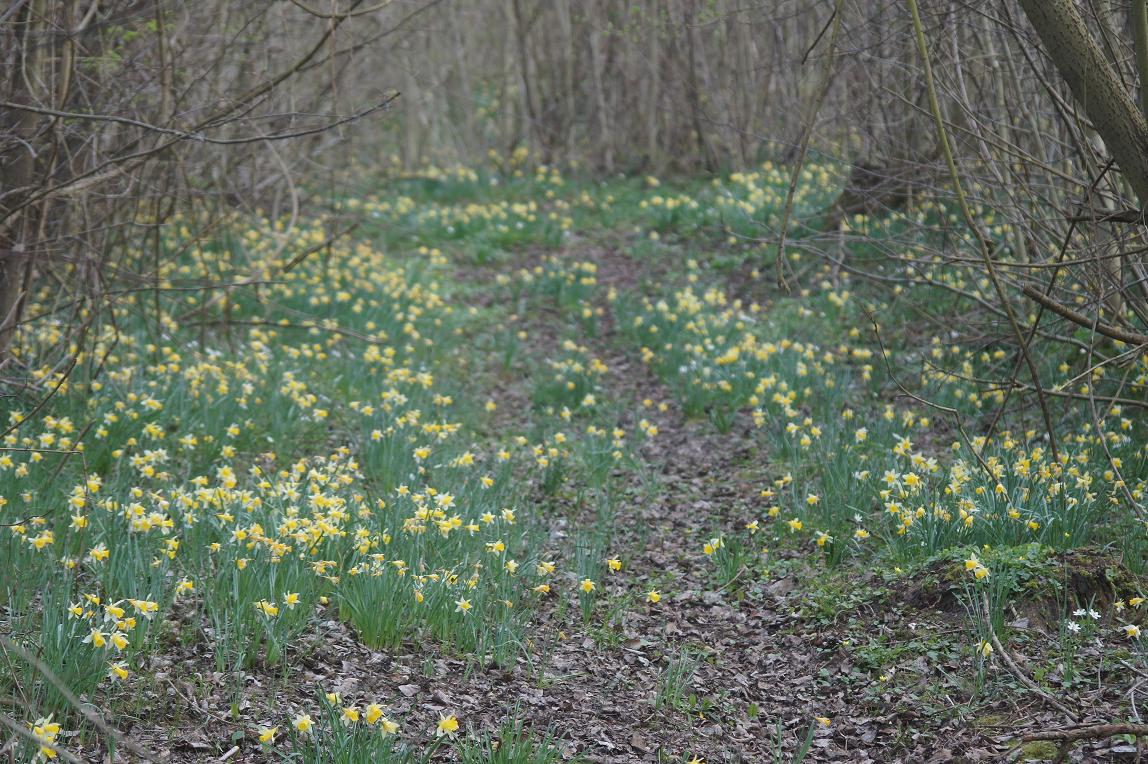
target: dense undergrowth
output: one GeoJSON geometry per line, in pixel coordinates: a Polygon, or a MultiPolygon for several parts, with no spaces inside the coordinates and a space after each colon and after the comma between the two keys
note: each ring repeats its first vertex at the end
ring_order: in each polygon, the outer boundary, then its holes
{"type": "MultiPolygon", "coordinates": [[[[982,688],[995,637],[1008,641],[1008,609],[1027,599],[1050,603],[1061,675],[1085,644],[1104,648],[1099,660],[1145,666],[1139,635],[1148,534],[1130,504],[1143,501],[1148,473],[1148,444],[1130,407],[1054,396],[1055,441],[1032,406],[1016,405],[995,419],[1009,392],[978,384],[1016,361],[1010,345],[923,322],[919,305],[943,315],[989,287],[964,273],[906,255],[887,264],[906,284],[882,290],[862,282],[802,241],[785,257],[797,277],[789,294],[772,287],[775,256],[765,231],[778,223],[788,179],[782,167],[770,166],[706,181],[634,178],[595,182],[549,168],[428,170],[394,179],[298,221],[243,220],[208,241],[172,225],[161,285],[123,293],[115,315],[96,319],[74,367],[48,364],[71,306],[54,306],[48,283],[35,295],[22,347],[42,386],[5,397],[7,432],[0,458],[0,570],[0,626],[11,671],[0,677],[33,735],[18,749],[27,757],[116,745],[87,722],[54,679],[111,720],[139,715],[138,691],[152,684],[163,655],[203,646],[229,705],[219,709],[246,752],[303,761],[556,761],[554,730],[471,728],[447,709],[433,722],[404,719],[374,697],[344,697],[315,686],[273,718],[245,707],[245,676],[257,670],[289,686],[319,622],[341,620],[369,648],[398,652],[429,643],[481,670],[542,659],[541,613],[600,638],[624,609],[672,610],[673,582],[630,568],[617,531],[637,485],[648,502],[659,500],[657,415],[671,405],[723,435],[744,428],[763,456],[742,471],[759,487],[759,502],[742,517],[698,518],[709,532],[687,543],[717,592],[739,591],[804,558],[824,574],[804,595],[808,613],[832,618],[852,594],[818,592],[861,570],[875,574],[888,590],[931,574],[960,607],[965,671],[982,688]],[[637,356],[668,392],[616,397],[608,356],[617,351],[637,356]],[[1087,550],[1113,569],[1108,589],[1085,593],[1067,583],[1072,550],[1087,550]],[[611,249],[637,278],[607,280],[586,250],[611,249]],[[562,535],[552,531],[570,505],[587,508],[562,535]],[[347,216],[360,222],[353,232],[333,236],[347,216]],[[530,316],[552,317],[549,335],[530,316]]],[[[870,259],[934,219],[938,236],[951,236],[948,211],[926,204],[910,214],[855,220],[838,256],[870,259]]],[[[1079,398],[1109,382],[1081,356],[1051,348],[1040,354],[1041,371],[1079,398]]],[[[808,218],[831,203],[841,178],[830,166],[806,170],[797,198],[797,216],[808,218]]],[[[655,708],[686,707],[689,655],[666,667],[655,708]]],[[[1123,397],[1142,401],[1148,368],[1141,358],[1120,382],[1123,397]]]]}

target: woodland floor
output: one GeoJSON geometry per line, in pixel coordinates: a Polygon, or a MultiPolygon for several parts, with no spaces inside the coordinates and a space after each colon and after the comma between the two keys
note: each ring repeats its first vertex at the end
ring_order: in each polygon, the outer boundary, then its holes
{"type": "MultiPolygon", "coordinates": [[[[714,527],[741,525],[759,505],[758,490],[770,470],[770,455],[742,424],[721,435],[703,421],[687,420],[673,404],[665,412],[647,414],[661,433],[641,454],[657,475],[649,484],[635,473],[620,473],[622,500],[613,522],[614,546],[634,550],[623,573],[631,589],[659,588],[667,598],[656,608],[637,602],[606,580],[604,590],[620,604],[587,628],[573,612],[547,602],[535,612],[524,653],[510,669],[485,667],[433,645],[407,643],[401,651],[370,651],[332,614],[288,653],[289,680],[277,668],[257,667],[245,677],[241,714],[246,720],[274,724],[285,708],[305,701],[316,684],[350,695],[375,697],[409,722],[425,727],[449,709],[475,728],[496,729],[508,717],[554,733],[562,758],[588,762],[680,762],[693,755],[711,762],[787,761],[812,728],[811,761],[942,762],[1051,759],[1056,749],[1048,744],[1016,745],[1020,735],[1064,726],[1069,721],[1000,666],[992,668],[991,688],[970,701],[967,616],[942,584],[927,580],[895,584],[856,563],[830,570],[801,550],[779,543],[761,562],[725,587],[716,587],[697,548],[714,527]],[[694,675],[679,700],[659,709],[655,705],[661,674],[683,650],[693,657],[694,675]]],[[[140,705],[147,716],[124,730],[179,761],[217,760],[235,726],[227,717],[226,680],[213,671],[210,648],[202,643],[153,661],[155,679],[140,705]]],[[[611,368],[606,385],[612,400],[672,402],[671,394],[616,334],[604,294],[610,289],[627,290],[666,275],[621,253],[608,241],[576,242],[559,254],[597,264],[602,319],[597,334],[580,338],[611,368]]],[[[1098,676],[1094,689],[1074,695],[1081,722],[1108,720],[1133,685],[1129,675],[1098,676]]],[[[490,370],[484,380],[498,405],[499,421],[518,427],[531,402],[522,374],[490,370]]],[[[1036,603],[1030,612],[1013,612],[1027,656],[1016,656],[1025,668],[1056,659],[1044,653],[1055,637],[1036,603]]],[[[560,311],[533,310],[518,320],[529,336],[520,356],[544,355],[569,324],[560,311]]],[[[568,550],[579,525],[593,523],[593,509],[576,495],[564,494],[562,515],[551,527],[551,547],[568,550]]],[[[508,266],[468,266],[455,273],[459,281],[476,285],[468,300],[485,309],[490,301],[481,286],[500,272],[533,265],[539,258],[527,256],[508,266]]],[[[1073,750],[1069,760],[1136,760],[1135,745],[1101,740],[1073,750]]],[[[267,755],[244,744],[228,761],[263,761],[267,755]]],[[[731,276],[730,289],[745,286],[731,276]]]]}

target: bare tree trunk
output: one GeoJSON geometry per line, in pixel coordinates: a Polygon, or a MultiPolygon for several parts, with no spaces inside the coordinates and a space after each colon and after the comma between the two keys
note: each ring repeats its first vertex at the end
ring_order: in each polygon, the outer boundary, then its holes
{"type": "Polygon", "coordinates": [[[1019,0],[1020,5],[1040,37],[1048,55],[1091,121],[1143,206],[1148,206],[1148,124],[1089,30],[1074,0],[1019,0]]]}
{"type": "Polygon", "coordinates": [[[661,25],[660,9],[656,7],[652,10],[653,21],[647,33],[649,48],[647,59],[650,72],[647,78],[647,98],[645,104],[645,141],[647,157],[651,164],[656,163],[658,158],[659,138],[658,122],[661,93],[660,75],[661,75],[659,30],[661,25]]]}
{"type": "Polygon", "coordinates": [[[559,26],[564,42],[562,54],[562,90],[564,101],[563,122],[564,142],[568,158],[574,156],[576,138],[577,110],[577,96],[575,72],[577,61],[574,23],[570,0],[564,0],[559,7],[559,26]]]}
{"type": "Polygon", "coordinates": [[[604,166],[607,172],[612,172],[614,167],[614,153],[613,138],[611,134],[603,78],[604,61],[600,35],[595,22],[596,17],[592,13],[589,25],[590,64],[592,73],[596,113],[599,131],[599,137],[604,153],[604,166]]]}
{"type": "Polygon", "coordinates": [[[539,139],[538,109],[535,104],[531,85],[532,75],[529,59],[527,32],[519,0],[508,0],[510,15],[513,19],[520,80],[523,122],[523,136],[527,144],[539,148],[544,148],[544,141],[539,139]]]}
{"type": "MultiPolygon", "coordinates": [[[[36,205],[21,207],[25,194],[15,193],[0,209],[0,364],[7,360],[20,319],[35,255],[34,245],[28,241],[37,228],[35,217],[36,205]]],[[[20,46],[26,63],[14,73],[10,92],[21,102],[54,105],[48,102],[46,89],[47,49],[42,38],[50,24],[45,0],[33,0],[21,12],[18,22],[22,31],[20,46]]],[[[35,183],[36,159],[30,139],[37,128],[38,117],[30,112],[10,112],[14,116],[5,128],[26,143],[17,150],[16,158],[6,165],[0,162],[0,189],[31,189],[35,183]]]]}

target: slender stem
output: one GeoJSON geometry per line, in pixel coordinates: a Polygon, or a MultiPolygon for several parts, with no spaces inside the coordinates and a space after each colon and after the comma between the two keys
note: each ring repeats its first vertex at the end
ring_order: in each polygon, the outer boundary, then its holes
{"type": "Polygon", "coordinates": [[[996,272],[989,246],[980,227],[974,218],[964,191],[939,104],[925,37],[917,0],[907,0],[912,17],[918,51],[921,58],[930,108],[935,124],[941,149],[950,175],[956,198],[964,219],[975,239],[985,268],[1017,341],[1029,370],[1037,396],[1050,442],[1050,450],[1055,461],[1060,459],[1056,436],[1037,368],[1012,305],[996,272]]]}
{"type": "Polygon", "coordinates": [[[778,248],[776,258],[777,277],[779,285],[788,292],[789,286],[784,275],[784,270],[788,262],[785,258],[786,239],[794,207],[797,186],[804,164],[816,119],[830,87],[832,78],[832,70],[841,23],[844,0],[837,0],[831,21],[832,28],[822,75],[822,82],[803,129],[797,155],[791,172],[778,239],[778,248]]]}

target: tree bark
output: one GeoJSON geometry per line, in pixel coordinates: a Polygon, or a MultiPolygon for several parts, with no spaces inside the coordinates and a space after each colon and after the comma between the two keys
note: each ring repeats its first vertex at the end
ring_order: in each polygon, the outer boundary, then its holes
{"type": "MultiPolygon", "coordinates": [[[[0,363],[7,360],[20,320],[34,255],[35,243],[30,241],[37,227],[35,217],[39,207],[33,206],[9,215],[9,210],[18,208],[26,195],[21,192],[0,207],[0,363]]],[[[54,105],[46,87],[47,52],[41,38],[49,25],[48,9],[44,0],[37,0],[24,7],[16,19],[22,34],[18,40],[25,67],[13,74],[12,91],[15,101],[54,105]]],[[[38,116],[30,112],[0,113],[0,127],[27,142],[16,150],[16,156],[6,164],[0,162],[0,189],[23,189],[30,192],[36,181],[36,157],[31,145],[38,126],[38,116]]]]}
{"type": "Polygon", "coordinates": [[[1042,41],[1047,54],[1096,129],[1143,206],[1148,206],[1148,123],[1089,31],[1075,0],[1019,0],[1020,5],[1042,41]]]}

